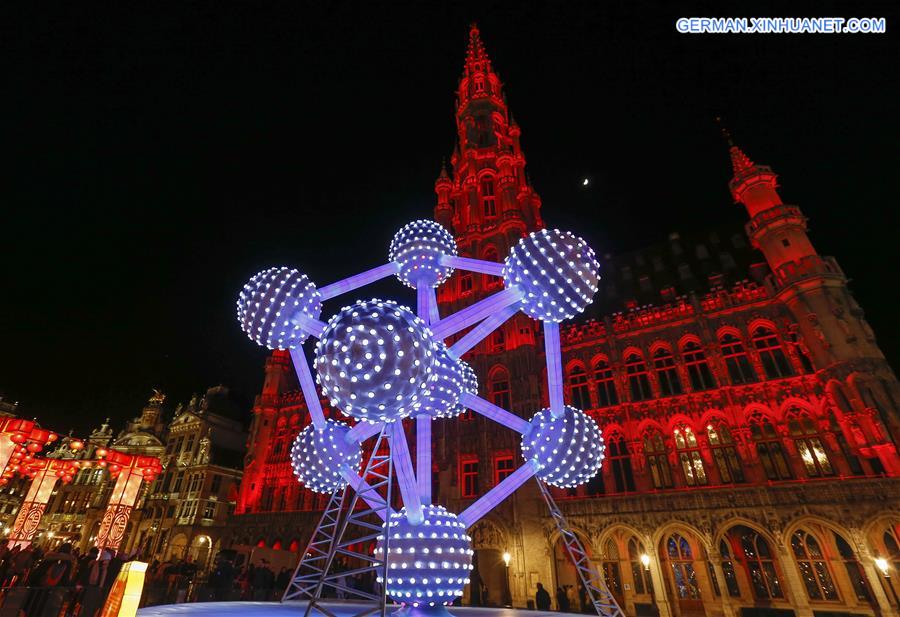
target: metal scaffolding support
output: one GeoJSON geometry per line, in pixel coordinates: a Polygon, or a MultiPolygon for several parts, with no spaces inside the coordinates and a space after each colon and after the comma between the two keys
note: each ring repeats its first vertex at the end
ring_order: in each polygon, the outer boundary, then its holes
{"type": "MultiPolygon", "coordinates": [[[[371,601],[375,604],[353,616],[360,617],[377,613],[386,617],[386,584],[389,555],[389,535],[383,532],[382,521],[390,521],[393,481],[393,457],[385,449],[392,430],[403,430],[401,422],[385,424],[373,447],[372,453],[365,467],[358,492],[348,487],[342,490],[343,496],[333,523],[333,540],[328,543],[328,550],[323,564],[321,558],[315,565],[319,573],[315,580],[295,577],[290,588],[305,586],[303,593],[310,598],[303,617],[308,617],[314,609],[329,617],[337,616],[321,603],[323,591],[327,588],[339,595],[371,601]],[[349,584],[350,578],[357,574],[372,576],[373,592],[356,589],[349,584]],[[336,556],[349,560],[350,568],[337,571],[333,569],[336,556]],[[377,553],[372,549],[383,536],[383,551],[377,553]],[[352,497],[347,499],[348,490],[352,492],[352,497]]],[[[328,537],[329,529],[322,529],[322,522],[328,522],[324,514],[321,522],[313,536],[312,544],[320,533],[324,537],[328,537]]]]}
{"type": "Polygon", "coordinates": [[[547,486],[541,481],[537,480],[538,485],[564,543],[565,548],[570,558],[574,564],[579,577],[599,617],[625,617],[624,613],[613,596],[609,591],[603,578],[593,566],[581,542],[573,532],[553,499],[547,486]]]}
{"type": "Polygon", "coordinates": [[[282,597],[281,602],[290,600],[311,598],[314,590],[325,572],[324,566],[327,561],[335,536],[338,527],[340,515],[348,488],[337,488],[331,495],[327,505],[295,571],[289,584],[282,597]]]}

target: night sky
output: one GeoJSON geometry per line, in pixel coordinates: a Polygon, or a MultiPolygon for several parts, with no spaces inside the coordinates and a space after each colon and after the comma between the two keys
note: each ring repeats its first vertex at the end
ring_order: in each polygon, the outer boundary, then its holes
{"type": "Polygon", "coordinates": [[[745,215],[728,194],[729,159],[713,118],[721,114],[746,153],[780,173],[784,201],[799,204],[810,219],[811,237],[820,253],[837,256],[893,365],[900,359],[897,286],[898,46],[890,4],[841,6],[822,3],[786,14],[776,5],[742,3],[739,15],[886,16],[889,35],[704,36],[676,34],[674,23],[679,16],[726,16],[719,2],[665,9],[645,2],[471,4],[292,2],[280,4],[197,2],[152,9],[111,7],[95,12],[80,3],[3,20],[5,171],[2,185],[3,298],[0,307],[0,393],[52,429],[85,431],[110,416],[116,421],[135,416],[155,386],[178,402],[221,382],[231,387],[249,404],[262,382],[263,351],[246,339],[234,320],[234,301],[243,282],[265,266],[285,264],[300,268],[321,284],[384,262],[392,233],[409,219],[433,216],[433,181],[454,143],[454,92],[463,64],[469,22],[477,21],[522,133],[531,179],[542,196],[547,224],[581,231],[599,253],[636,249],[665,239],[669,232],[743,221],[745,215]]]}

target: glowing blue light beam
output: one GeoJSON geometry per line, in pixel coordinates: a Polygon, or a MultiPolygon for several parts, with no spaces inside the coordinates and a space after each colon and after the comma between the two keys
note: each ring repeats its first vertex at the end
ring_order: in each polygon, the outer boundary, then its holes
{"type": "Polygon", "coordinates": [[[502,277],[503,273],[504,264],[495,262],[462,257],[457,256],[443,255],[440,260],[441,265],[463,270],[502,277]]]}
{"type": "Polygon", "coordinates": [[[551,412],[554,417],[560,417],[564,412],[564,394],[562,364],[561,356],[559,324],[555,322],[545,321],[543,324],[546,361],[548,380],[548,389],[551,412]]]}
{"type": "Polygon", "coordinates": [[[435,339],[442,340],[461,330],[486,318],[500,310],[508,306],[516,304],[522,300],[522,292],[518,287],[512,286],[467,307],[448,317],[443,319],[432,325],[432,329],[435,339]]]}
{"type": "Polygon", "coordinates": [[[504,426],[522,434],[527,434],[531,429],[531,424],[522,418],[484,399],[469,393],[463,393],[460,398],[460,402],[470,409],[504,426]]]}
{"type": "Polygon", "coordinates": [[[362,443],[380,432],[384,426],[383,422],[372,423],[368,422],[360,421],[349,430],[346,437],[348,442],[355,442],[362,443]]]}
{"type": "Polygon", "coordinates": [[[397,423],[391,430],[390,441],[391,454],[396,463],[394,467],[397,477],[398,483],[405,508],[407,520],[414,525],[421,523],[424,519],[421,500],[419,493],[404,429],[401,423],[397,423]]]}
{"type": "Polygon", "coordinates": [[[536,466],[530,461],[524,464],[485,494],[459,515],[459,520],[469,528],[498,505],[527,481],[536,473],[536,466]]]}
{"type": "Polygon", "coordinates": [[[450,347],[448,351],[452,358],[459,358],[468,351],[474,347],[516,313],[518,312],[518,305],[510,305],[500,310],[484,320],[450,347]]]}
{"type": "Polygon", "coordinates": [[[396,263],[391,262],[364,272],[338,281],[329,285],[323,287],[318,290],[323,301],[354,290],[392,275],[394,275],[399,271],[399,267],[396,263]]]}
{"type": "Polygon", "coordinates": [[[290,349],[290,353],[294,366],[312,422],[318,429],[322,429],[325,424],[325,419],[318,393],[310,369],[308,362],[301,346],[290,349]]]}

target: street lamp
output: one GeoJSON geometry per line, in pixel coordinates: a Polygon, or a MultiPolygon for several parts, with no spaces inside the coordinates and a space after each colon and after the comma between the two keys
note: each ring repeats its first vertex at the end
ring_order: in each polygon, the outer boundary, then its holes
{"type": "Polygon", "coordinates": [[[886,586],[890,590],[896,606],[900,607],[900,599],[898,599],[897,591],[892,583],[890,573],[890,565],[887,559],[879,557],[874,560],[875,564],[879,569],[884,577],[886,586]]]}
{"type": "Polygon", "coordinates": [[[658,615],[659,611],[655,597],[655,592],[652,580],[649,576],[650,568],[649,569],[651,558],[647,553],[643,553],[640,557],[641,562],[647,575],[647,579],[644,585],[649,588],[654,614],[658,615]]]}
{"type": "Polygon", "coordinates": [[[511,608],[512,604],[510,583],[509,572],[509,567],[511,559],[511,555],[508,551],[503,553],[502,558],[504,562],[506,571],[506,586],[505,597],[504,602],[505,606],[511,608]]]}

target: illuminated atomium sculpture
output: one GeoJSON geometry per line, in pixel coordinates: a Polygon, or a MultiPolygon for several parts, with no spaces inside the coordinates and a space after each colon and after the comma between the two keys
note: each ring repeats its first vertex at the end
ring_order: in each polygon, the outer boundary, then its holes
{"type": "Polygon", "coordinates": [[[473,568],[471,539],[465,531],[533,476],[555,487],[568,488],[584,484],[599,471],[604,450],[599,428],[583,411],[564,404],[560,346],[559,323],[584,311],[597,291],[598,265],[593,252],[577,235],[557,230],[541,230],[522,238],[512,249],[504,264],[459,257],[453,235],[436,222],[421,220],[406,224],[391,240],[388,264],[321,288],[295,270],[284,267],[261,271],[246,284],[237,303],[239,323],[252,340],[270,349],[290,350],[312,421],[295,439],[291,454],[295,476],[304,486],[319,493],[333,493],[349,486],[359,491],[367,479],[360,477],[363,442],[404,418],[415,418],[417,455],[415,471],[403,429],[391,432],[390,452],[404,507],[389,514],[374,554],[383,556],[386,533],[388,537],[386,594],[402,605],[421,608],[449,605],[460,596],[473,568]],[[434,418],[453,418],[469,408],[521,434],[524,464],[458,515],[431,501],[431,423],[434,418]],[[549,408],[537,411],[530,422],[477,396],[477,379],[471,367],[459,358],[519,310],[543,322],[548,374],[549,408]],[[503,277],[505,289],[450,316],[439,317],[434,290],[457,269],[503,277]],[[372,299],[345,306],[325,322],[319,319],[324,301],[392,275],[417,291],[417,312],[391,301],[372,299]],[[352,426],[324,417],[310,367],[300,345],[310,336],[316,338],[314,366],[317,382],[331,405],[356,422],[352,426]],[[475,326],[450,347],[443,341],[471,326],[475,326]]]}

